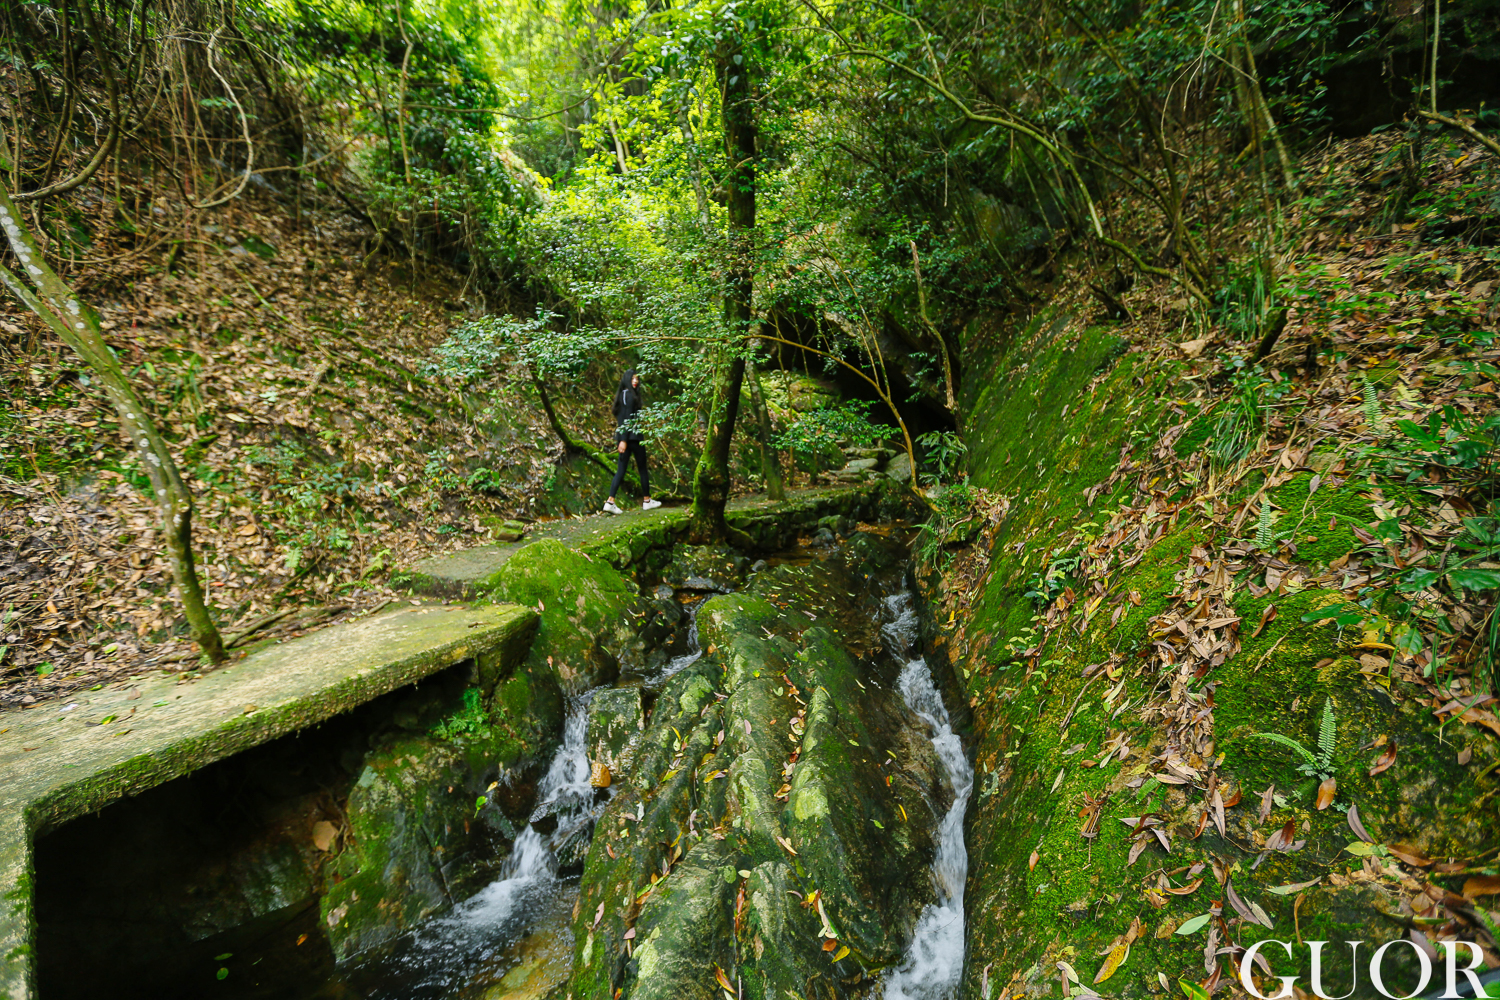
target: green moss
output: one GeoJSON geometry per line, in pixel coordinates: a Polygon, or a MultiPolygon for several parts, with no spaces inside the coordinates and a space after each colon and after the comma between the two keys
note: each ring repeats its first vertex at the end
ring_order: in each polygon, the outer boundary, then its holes
{"type": "MultiPolygon", "coordinates": [[[[967,392],[965,424],[976,482],[1011,497],[1010,512],[994,530],[987,581],[969,606],[966,694],[975,713],[976,783],[969,818],[971,928],[964,997],[980,996],[980,971],[990,965],[1002,983],[1017,973],[1043,987],[1062,958],[1090,982],[1109,946],[1138,916],[1146,929],[1106,988],[1108,995],[1140,996],[1154,990],[1156,973],[1201,979],[1203,936],[1172,933],[1181,921],[1207,911],[1213,877],[1196,893],[1147,901],[1159,873],[1217,861],[1230,867],[1238,893],[1263,905],[1276,921],[1275,936],[1289,937],[1293,899],[1268,893],[1267,888],[1361,866],[1343,847],[1352,839],[1344,811],[1357,804],[1372,834],[1387,843],[1403,841],[1434,857],[1476,857],[1493,850],[1500,825],[1494,780],[1456,763],[1457,743],[1443,744],[1425,698],[1357,659],[1330,623],[1301,621],[1306,613],[1345,598],[1331,589],[1252,595],[1257,570],[1234,581],[1233,608],[1241,616],[1239,653],[1191,686],[1200,698],[1212,693],[1213,742],[1197,749],[1216,767],[1223,793],[1244,796],[1227,814],[1226,838],[1210,824],[1199,834],[1202,792],[1138,779],[1159,772],[1163,722],[1139,708],[1166,679],[1144,668],[1150,622],[1173,606],[1194,547],[1213,549],[1229,540],[1190,508],[1149,526],[1162,534],[1130,567],[1102,574],[1108,597],[1086,628],[1078,616],[1051,632],[1037,669],[1007,662],[1007,643],[1027,644],[1039,610],[1026,594],[1050,561],[1078,553],[1134,481],[1089,504],[1083,492],[1116,469],[1122,447],[1141,445],[1168,420],[1158,399],[1169,396],[1171,371],[1138,371],[1130,356],[1101,372],[1090,360],[1104,355],[1105,332],[1068,335],[1064,322],[1045,315],[1008,340],[999,338],[965,361],[995,374],[967,392]],[[1274,731],[1315,748],[1321,711],[1331,697],[1338,719],[1335,758],[1338,808],[1315,809],[1316,782],[1298,773],[1289,751],[1254,734],[1274,731]],[[1172,853],[1153,844],[1130,866],[1130,828],[1120,820],[1149,813],[1162,817],[1172,853]],[[1290,820],[1308,845],[1294,854],[1271,853],[1257,869],[1251,841],[1290,820]],[[1368,773],[1381,744],[1399,746],[1396,765],[1374,777],[1368,773]],[[1119,736],[1132,748],[1128,758],[1099,765],[1101,746],[1119,736]],[[1280,796],[1265,824],[1258,823],[1259,794],[1273,784],[1280,796]],[[1083,672],[1113,662],[1117,673],[1086,682],[1083,672]],[[1087,815],[1099,805],[1097,836],[1083,837],[1087,815]],[[1277,609],[1257,636],[1264,611],[1277,609]]],[[[1283,555],[1317,570],[1361,549],[1354,527],[1370,529],[1377,499],[1394,509],[1411,505],[1403,523],[1420,523],[1429,497],[1420,487],[1357,476],[1309,492],[1313,472],[1300,472],[1268,490],[1283,555]]],[[[1302,937],[1371,939],[1368,889],[1351,883],[1330,888],[1302,912],[1302,937]]],[[[1471,727],[1457,731],[1475,755],[1497,752],[1493,738],[1471,727]]],[[[1178,442],[1184,455],[1199,446],[1207,422],[1200,418],[1178,442]]],[[[1250,499],[1263,480],[1253,474],[1241,481],[1231,501],[1250,499]]],[[[1150,483],[1164,499],[1182,484],[1150,483]]]]}

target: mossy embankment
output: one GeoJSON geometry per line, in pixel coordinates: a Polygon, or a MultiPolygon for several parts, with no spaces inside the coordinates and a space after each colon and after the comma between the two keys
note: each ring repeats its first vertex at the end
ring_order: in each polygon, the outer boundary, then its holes
{"type": "MultiPolygon", "coordinates": [[[[1179,353],[1144,352],[1114,328],[1090,327],[1066,314],[1045,312],[1019,330],[970,328],[965,367],[992,374],[965,387],[963,429],[985,522],[977,543],[930,566],[926,582],[949,624],[947,646],[974,713],[975,793],[969,816],[968,955],[964,997],[1053,995],[1066,969],[1107,997],[1161,994],[1164,981],[1233,979],[1238,947],[1263,938],[1389,941],[1421,926],[1430,936],[1488,940],[1480,923],[1495,897],[1433,904],[1494,867],[1500,836],[1496,725],[1480,704],[1463,723],[1447,700],[1479,698],[1460,661],[1392,649],[1403,622],[1391,578],[1427,526],[1452,515],[1443,488],[1389,479],[1335,434],[1306,434],[1310,420],[1270,427],[1249,459],[1223,464],[1207,456],[1220,407],[1204,369],[1179,353]],[[1317,611],[1367,602],[1356,628],[1317,618],[1317,611]],[[1320,760],[1303,774],[1295,751],[1257,735],[1267,731],[1298,741],[1320,760]],[[1402,527],[1401,543],[1368,542],[1377,524],[1395,517],[1402,527]],[[1318,745],[1326,706],[1331,706],[1331,748],[1318,745]],[[1333,776],[1332,802],[1318,809],[1322,775],[1333,776]],[[1112,951],[1125,961],[1094,986],[1112,951]],[[1354,828],[1361,820],[1375,846],[1366,846],[1354,828]]],[[[1304,949],[1276,974],[1306,973],[1304,949]]]]}

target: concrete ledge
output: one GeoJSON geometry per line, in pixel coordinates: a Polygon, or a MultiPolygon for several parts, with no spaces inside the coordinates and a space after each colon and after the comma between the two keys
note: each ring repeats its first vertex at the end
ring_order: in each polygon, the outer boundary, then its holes
{"type": "MultiPolygon", "coordinates": [[[[483,545],[417,562],[410,569],[410,585],[419,592],[461,599],[481,598],[492,590],[491,578],[508,559],[527,544],[546,538],[553,538],[578,551],[603,560],[627,574],[639,569],[652,570],[652,555],[663,553],[677,543],[686,531],[690,509],[682,505],[646,512],[631,509],[619,516],[599,515],[538,524],[520,542],[483,545]]],[[[815,530],[819,518],[832,515],[874,518],[881,502],[895,507],[905,502],[904,490],[891,479],[866,484],[791,491],[785,501],[776,502],[759,496],[731,500],[726,509],[727,524],[750,535],[758,547],[768,551],[789,545],[797,534],[815,530]]]]}
{"type": "Polygon", "coordinates": [[[29,1000],[32,996],[32,840],[52,827],[241,751],[336,716],[374,698],[481,655],[498,655],[502,661],[519,662],[527,653],[537,622],[536,612],[511,605],[445,606],[406,607],[260,650],[234,664],[185,683],[172,676],[141,679],[19,712],[0,712],[0,962],[0,1000],[29,1000]]]}

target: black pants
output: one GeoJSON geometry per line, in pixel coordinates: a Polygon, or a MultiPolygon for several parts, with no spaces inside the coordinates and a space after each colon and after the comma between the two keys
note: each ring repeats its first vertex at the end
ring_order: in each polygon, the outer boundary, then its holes
{"type": "Polygon", "coordinates": [[[609,490],[609,497],[617,496],[626,474],[629,459],[632,454],[636,457],[637,467],[644,497],[650,497],[649,478],[647,468],[647,455],[643,444],[638,441],[626,441],[626,452],[617,454],[617,468],[609,490]]]}

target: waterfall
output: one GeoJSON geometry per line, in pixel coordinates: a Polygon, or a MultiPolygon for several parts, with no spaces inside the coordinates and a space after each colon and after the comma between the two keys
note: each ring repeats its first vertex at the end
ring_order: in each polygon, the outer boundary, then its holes
{"type": "Polygon", "coordinates": [[[554,815],[558,823],[551,833],[542,834],[530,823],[518,834],[498,879],[448,913],[420,925],[396,953],[376,962],[384,971],[383,981],[364,994],[371,999],[385,997],[407,999],[450,996],[469,979],[472,970],[498,957],[543,914],[555,907],[564,887],[557,873],[556,849],[601,814],[605,803],[595,801],[585,743],[588,707],[593,691],[570,699],[562,743],[539,783],[533,819],[554,815]]]}
{"type": "MultiPolygon", "coordinates": [[[[909,708],[930,728],[932,743],[953,791],[953,801],[938,830],[938,845],[933,867],[937,900],[922,911],[902,965],[886,977],[884,1000],[947,1000],[956,996],[964,961],[964,919],[963,900],[968,863],[963,827],[964,818],[973,783],[973,772],[923,657],[908,659],[897,684],[909,708]]],[[[915,644],[917,618],[909,592],[886,598],[892,620],[883,627],[893,653],[899,656],[909,656],[915,644]]]]}
{"type": "Polygon", "coordinates": [[[700,599],[687,604],[684,609],[689,619],[689,626],[687,638],[687,652],[672,658],[662,669],[660,673],[646,681],[646,687],[650,689],[658,689],[671,677],[696,661],[703,655],[700,649],[697,618],[698,610],[704,602],[700,599]]]}

